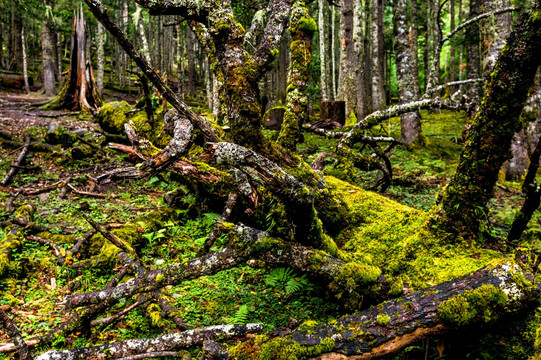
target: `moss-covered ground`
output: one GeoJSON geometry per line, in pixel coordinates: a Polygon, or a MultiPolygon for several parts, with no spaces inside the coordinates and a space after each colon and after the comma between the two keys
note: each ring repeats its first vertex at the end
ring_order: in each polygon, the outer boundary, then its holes
{"type": "MultiPolygon", "coordinates": [[[[395,176],[386,195],[362,191],[374,175],[359,173],[355,185],[339,180],[340,172],[334,165],[332,157],[325,170],[329,186],[337,191],[353,216],[351,226],[337,241],[347,259],[366,266],[354,271],[366,271],[367,282],[373,281],[382,270],[391,285],[391,294],[400,295],[406,287],[413,290],[445,281],[509,257],[510,248],[503,245],[490,248],[466,245],[442,246],[436,238],[421,229],[437,194],[449,179],[458,160],[464,127],[468,120],[465,115],[449,113],[431,114],[422,112],[425,143],[406,148],[397,147],[391,157],[395,176]]],[[[169,175],[97,185],[94,179],[109,169],[129,165],[127,157],[105,148],[82,160],[71,160],[69,147],[54,153],[33,153],[29,165],[38,166],[40,171],[20,173],[10,185],[10,189],[43,187],[68,178],[76,188],[101,194],[107,197],[92,197],[70,193],[61,198],[61,188],[40,195],[20,197],[15,200],[16,207],[26,201],[35,208],[35,223],[48,227],[50,231],[39,235],[54,241],[66,252],[90,227],[80,214],[85,213],[101,224],[108,226],[134,248],[142,261],[150,270],[194,258],[213,227],[221,209],[209,203],[201,203],[178,178],[169,175]],[[172,212],[167,201],[179,189],[184,189],[182,199],[172,212]]],[[[316,280],[287,268],[271,270],[256,261],[233,269],[166,288],[170,303],[178,308],[187,324],[194,327],[225,323],[263,322],[266,330],[295,321],[325,322],[348,312],[328,290],[316,280]]],[[[26,338],[42,335],[66,319],[68,315],[56,305],[67,294],[101,289],[120,268],[113,258],[99,266],[75,268],[69,265],[59,266],[52,248],[26,239],[22,246],[13,251],[9,269],[0,279],[0,301],[26,338]]],[[[78,333],[56,339],[53,348],[72,348],[121,339],[152,337],[174,329],[174,325],[157,314],[153,302],[136,309],[92,340],[78,333]]],[[[519,183],[501,182],[490,208],[491,229],[494,236],[503,236],[521,199],[519,183]]],[[[306,142],[297,148],[309,163],[322,151],[332,154],[336,140],[327,140],[313,134],[305,134],[306,142]]],[[[414,359],[407,354],[423,353],[425,347],[430,350],[430,358],[438,358],[439,343],[452,340],[439,339],[411,347],[401,358],[414,359]]],[[[104,252],[104,241],[97,236],[73,261],[95,258],[104,252]]],[[[0,173],[5,175],[11,159],[17,156],[19,149],[0,146],[0,173]]],[[[389,134],[399,138],[399,118],[384,122],[373,134],[389,134]]],[[[0,190],[0,221],[11,219],[5,207],[10,197],[8,187],[0,190]]],[[[540,235],[541,215],[536,214],[529,230],[529,240],[540,235]]],[[[115,306],[106,316],[135,301],[131,297],[115,306]]],[[[226,237],[220,236],[214,246],[214,251],[226,245],[226,237]]],[[[25,134],[44,133],[44,128],[30,127],[25,134]]],[[[536,339],[536,328],[531,325],[528,329],[528,339],[536,339]]],[[[537,250],[531,241],[525,251],[535,255],[537,250]]],[[[92,135],[87,141],[100,143],[99,135],[92,135]]],[[[10,342],[4,334],[0,334],[0,343],[10,342]]],[[[444,355],[455,345],[448,345],[440,355],[444,355]]],[[[267,131],[266,136],[275,137],[275,132],[267,131]]],[[[191,356],[197,356],[200,350],[194,349],[191,356]]],[[[0,240],[6,235],[1,227],[0,240]]],[[[0,353],[0,360],[10,357],[0,353]]]]}

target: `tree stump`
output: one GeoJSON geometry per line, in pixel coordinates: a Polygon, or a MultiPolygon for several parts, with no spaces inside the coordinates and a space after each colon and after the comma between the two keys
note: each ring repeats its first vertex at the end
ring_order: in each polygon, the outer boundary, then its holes
{"type": "Polygon", "coordinates": [[[346,116],[345,101],[321,101],[320,106],[320,120],[323,121],[328,120],[339,123],[343,126],[345,123],[346,116]]]}

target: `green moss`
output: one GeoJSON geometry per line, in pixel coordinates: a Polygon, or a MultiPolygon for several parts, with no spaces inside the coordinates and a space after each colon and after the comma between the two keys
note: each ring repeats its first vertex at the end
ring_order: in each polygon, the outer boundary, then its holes
{"type": "Polygon", "coordinates": [[[299,31],[300,30],[305,31],[313,33],[317,31],[317,25],[314,19],[310,17],[305,17],[300,19],[299,19],[295,25],[299,31]]]}
{"type": "Polygon", "coordinates": [[[492,285],[483,285],[477,289],[464,291],[464,293],[446,301],[440,305],[437,311],[439,317],[446,323],[458,326],[462,326],[467,325],[473,322],[488,322],[494,319],[497,315],[497,311],[502,309],[508,303],[508,297],[503,290],[492,285]]]}
{"type": "Polygon", "coordinates": [[[336,343],[330,338],[323,339],[319,344],[310,346],[301,345],[288,338],[277,338],[270,340],[265,337],[260,337],[254,342],[246,342],[229,349],[229,355],[231,359],[247,359],[270,360],[293,360],[315,356],[332,351],[336,343]]]}
{"type": "Polygon", "coordinates": [[[390,321],[390,316],[386,314],[379,314],[376,319],[377,324],[381,326],[386,326],[390,321]]]}
{"type": "Polygon", "coordinates": [[[350,253],[353,261],[387,269],[385,275],[392,275],[391,287],[394,294],[399,294],[404,285],[414,289],[423,288],[459,277],[483,267],[504,260],[506,256],[496,251],[473,247],[468,243],[449,245],[442,244],[440,239],[432,232],[426,229],[426,221],[431,214],[402,205],[379,194],[364,190],[332,177],[328,176],[326,180],[340,202],[345,205],[351,220],[351,230],[341,236],[350,235],[340,241],[344,243],[342,250],[350,253]],[[401,283],[392,284],[400,278],[401,283]]]}

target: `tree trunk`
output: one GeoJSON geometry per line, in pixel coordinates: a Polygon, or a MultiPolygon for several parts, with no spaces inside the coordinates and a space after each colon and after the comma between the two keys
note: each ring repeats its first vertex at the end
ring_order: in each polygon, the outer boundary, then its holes
{"type": "Polygon", "coordinates": [[[331,14],[331,69],[332,67],[331,74],[331,89],[332,91],[331,100],[335,100],[337,96],[337,92],[336,75],[336,55],[337,53],[336,48],[337,48],[336,44],[337,40],[336,33],[336,6],[333,4],[331,14]]]}
{"type": "Polygon", "coordinates": [[[372,47],[371,45],[372,55],[371,59],[372,69],[371,73],[372,85],[372,104],[373,110],[378,110],[385,106],[384,74],[383,73],[383,34],[383,5],[381,0],[372,0],[371,2],[372,8],[370,9],[372,16],[371,41],[372,47]]]}
{"type": "Polygon", "coordinates": [[[97,26],[98,31],[97,44],[97,89],[101,97],[103,95],[104,87],[104,75],[105,55],[104,51],[105,37],[104,29],[102,24],[98,22],[98,28],[97,26]]]}
{"type": "MultiPolygon", "coordinates": [[[[512,18],[511,13],[504,13],[499,15],[489,17],[480,21],[480,25],[482,60],[483,78],[488,79],[505,44],[511,30],[511,22],[512,18]]],[[[506,8],[510,6],[510,0],[482,0],[481,5],[481,13],[489,12],[494,10],[506,8]]]]}
{"type": "Polygon", "coordinates": [[[187,76],[187,94],[193,97],[195,94],[196,87],[195,82],[195,49],[194,51],[195,43],[195,37],[190,27],[187,27],[187,53],[188,59],[187,57],[188,64],[187,71],[188,69],[187,76]]]}
{"type": "Polygon", "coordinates": [[[353,38],[353,0],[342,0],[340,4],[340,35],[341,39],[340,54],[339,91],[338,98],[346,102],[346,114],[356,113],[357,103],[357,87],[355,75],[355,70],[358,66],[358,60],[355,53],[353,38]]]}
{"type": "MultiPolygon", "coordinates": [[[[480,78],[480,44],[479,23],[473,23],[465,35],[465,42],[467,57],[467,67],[466,72],[469,79],[480,78]]],[[[476,84],[472,84],[467,92],[470,100],[475,101],[480,97],[480,85],[476,84]]],[[[470,0],[469,18],[473,18],[479,14],[479,0],[470,0]]]]}
{"type": "Polygon", "coordinates": [[[303,143],[303,137],[301,131],[303,123],[308,119],[308,106],[307,90],[312,49],[311,44],[313,33],[317,30],[317,26],[307,10],[304,1],[296,1],[291,11],[291,23],[289,28],[292,39],[291,47],[288,85],[286,99],[286,110],[278,139],[278,143],[287,149],[296,150],[296,143],[303,143]]]}
{"type": "Polygon", "coordinates": [[[508,44],[502,52],[486,86],[485,95],[473,125],[468,134],[456,173],[440,198],[437,211],[432,218],[436,226],[447,232],[463,238],[477,238],[481,229],[481,224],[486,215],[487,202],[492,196],[498,173],[502,165],[510,156],[509,147],[515,133],[522,128],[523,122],[520,115],[541,60],[541,48],[539,44],[541,40],[541,19],[538,15],[539,10],[535,9],[529,17],[525,17],[508,39],[508,44]]]}
{"type": "Polygon", "coordinates": [[[53,96],[57,93],[57,89],[55,83],[55,71],[54,66],[55,62],[54,51],[53,39],[51,35],[51,31],[49,27],[49,18],[47,17],[41,24],[42,67],[43,87],[44,94],[47,96],[53,96]]]}
{"type": "Polygon", "coordinates": [[[22,49],[23,69],[23,73],[25,90],[28,95],[30,92],[28,76],[28,64],[26,50],[25,36],[24,31],[24,27],[22,27],[21,30],[21,39],[22,49]]]}
{"type": "Polygon", "coordinates": [[[328,95],[327,62],[327,53],[326,48],[327,48],[325,20],[326,1],[322,0],[318,0],[318,30],[319,42],[320,64],[321,77],[320,80],[321,98],[323,101],[328,100],[328,95]]]}
{"type": "MultiPolygon", "coordinates": [[[[416,91],[414,78],[416,75],[412,66],[413,62],[409,42],[409,38],[410,32],[408,31],[407,18],[407,0],[396,0],[393,7],[394,36],[395,38],[395,52],[397,71],[397,81],[400,104],[408,103],[416,100],[416,91]]],[[[401,115],[401,141],[408,145],[420,139],[421,135],[421,122],[419,112],[415,111],[401,115]]]]}
{"type": "Polygon", "coordinates": [[[81,5],[74,20],[71,47],[70,68],[69,80],[65,83],[61,92],[44,106],[44,108],[51,109],[84,110],[94,111],[99,107],[100,101],[92,74],[90,63],[89,78],[87,75],[85,56],[85,36],[83,10],[81,5]]]}
{"type": "MultiPolygon", "coordinates": [[[[456,81],[456,71],[455,58],[456,54],[455,41],[455,37],[453,37],[448,41],[450,41],[449,72],[449,82],[456,81]]],[[[452,32],[455,28],[455,0],[450,0],[449,5],[450,29],[452,32]]],[[[449,87],[450,94],[452,94],[456,91],[455,87],[449,87]]]]}
{"type": "Polygon", "coordinates": [[[12,34],[11,43],[12,56],[11,65],[11,70],[16,71],[22,71],[23,69],[22,43],[21,39],[22,25],[22,19],[18,8],[19,4],[19,0],[12,0],[11,3],[11,36],[12,34]]]}
{"type": "Polygon", "coordinates": [[[354,55],[356,59],[357,65],[354,69],[357,89],[357,99],[356,101],[357,105],[356,118],[359,119],[364,118],[369,112],[369,105],[365,75],[365,69],[364,58],[365,60],[364,48],[363,27],[364,23],[363,21],[366,16],[362,8],[362,0],[354,0],[353,21],[353,37],[354,55]]]}
{"type": "Polygon", "coordinates": [[[411,11],[410,32],[409,36],[410,36],[409,46],[411,54],[412,64],[412,70],[414,86],[415,96],[416,101],[419,96],[419,76],[418,53],[418,25],[417,6],[418,8],[417,0],[409,0],[409,3],[411,11]]]}

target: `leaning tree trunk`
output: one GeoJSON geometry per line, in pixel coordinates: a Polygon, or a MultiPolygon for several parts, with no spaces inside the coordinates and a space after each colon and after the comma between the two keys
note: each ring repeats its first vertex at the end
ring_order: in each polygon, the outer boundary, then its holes
{"type": "Polygon", "coordinates": [[[291,46],[289,75],[286,99],[286,110],[278,139],[278,143],[284,147],[294,151],[297,143],[302,143],[303,139],[301,131],[303,123],[308,119],[308,103],[307,90],[309,74],[309,67],[311,60],[311,43],[313,34],[316,30],[317,26],[315,22],[311,17],[305,5],[304,1],[296,1],[292,9],[290,29],[292,40],[291,46]]]}
{"type": "Polygon", "coordinates": [[[85,110],[96,111],[100,104],[100,98],[98,94],[92,74],[92,70],[90,62],[88,63],[89,69],[86,69],[87,65],[85,58],[85,36],[83,10],[81,5],[74,20],[74,32],[72,36],[69,80],[65,83],[63,88],[59,94],[45,105],[44,108],[49,109],[85,110]]]}
{"type": "MultiPolygon", "coordinates": [[[[415,96],[416,92],[414,78],[417,74],[413,72],[413,60],[411,54],[409,43],[409,35],[407,20],[407,0],[396,0],[393,7],[394,11],[393,15],[395,42],[395,48],[399,97],[400,103],[408,103],[416,100],[415,96]]],[[[421,135],[421,122],[420,115],[418,111],[412,112],[401,115],[401,141],[406,144],[410,144],[420,139],[421,135]]]]}
{"type": "Polygon", "coordinates": [[[446,232],[456,235],[460,238],[477,238],[481,229],[482,220],[486,217],[487,203],[492,196],[494,187],[502,164],[510,158],[509,148],[514,135],[522,128],[523,121],[520,117],[529,89],[532,85],[538,68],[541,63],[541,17],[538,7],[532,13],[529,18],[525,17],[510,36],[486,85],[485,95],[473,125],[468,134],[456,173],[439,200],[438,207],[432,218],[434,224],[446,232]]]}

